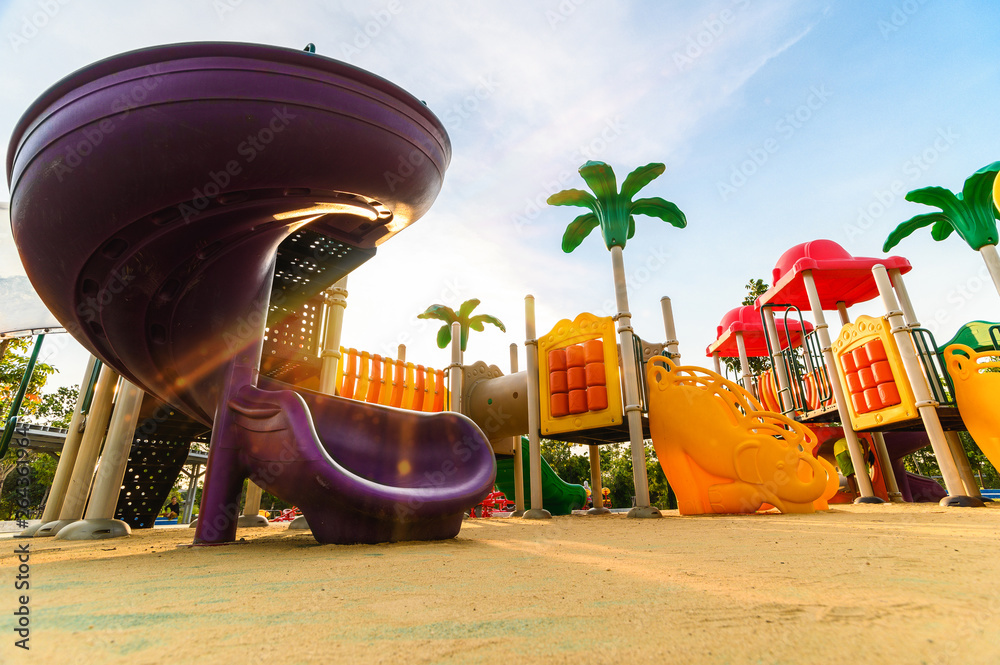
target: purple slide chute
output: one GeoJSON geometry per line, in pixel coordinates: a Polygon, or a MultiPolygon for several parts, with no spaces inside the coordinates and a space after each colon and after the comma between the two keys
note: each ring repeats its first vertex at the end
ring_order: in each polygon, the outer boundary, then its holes
{"type": "Polygon", "coordinates": [[[7,159],[13,235],[31,283],[53,314],[77,340],[129,380],[214,429],[195,542],[207,544],[233,541],[244,478],[301,507],[317,540],[326,543],[362,543],[450,538],[459,532],[464,512],[491,491],[496,467],[490,444],[472,421],[456,413],[422,414],[309,392],[259,374],[259,369],[278,244],[303,225],[339,243],[345,258],[353,249],[370,252],[428,211],[441,187],[452,149],[442,124],[421,102],[383,78],[334,60],[295,50],[250,44],[198,43],[156,47],[114,56],[71,74],[44,93],[22,116],[11,139],[7,159]]]}

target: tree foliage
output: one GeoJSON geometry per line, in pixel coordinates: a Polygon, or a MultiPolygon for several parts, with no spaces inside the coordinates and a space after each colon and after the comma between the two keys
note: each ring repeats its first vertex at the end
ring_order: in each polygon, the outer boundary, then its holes
{"type": "Polygon", "coordinates": [[[440,349],[446,348],[451,341],[451,327],[454,322],[460,323],[460,347],[462,351],[466,351],[470,330],[482,332],[486,323],[496,326],[502,331],[506,332],[505,326],[497,317],[487,314],[471,316],[472,311],[481,303],[479,299],[470,299],[460,305],[458,312],[449,307],[439,304],[432,305],[416,317],[422,319],[436,319],[444,322],[437,335],[437,343],[440,349]]]}
{"type": "MultiPolygon", "coordinates": [[[[17,392],[32,350],[32,338],[25,337],[2,341],[6,343],[3,354],[0,358],[0,423],[6,422],[12,402],[17,392]]],[[[20,412],[23,415],[37,415],[43,400],[41,391],[50,376],[58,371],[54,366],[38,361],[35,365],[20,412]]]]}
{"type": "MultiPolygon", "coordinates": [[[[753,306],[758,297],[764,294],[769,288],[766,282],[762,279],[751,278],[745,286],[747,293],[741,304],[745,306],[753,306]]],[[[771,368],[770,358],[764,357],[753,357],[748,359],[748,364],[751,374],[759,375],[771,368]]],[[[740,366],[740,358],[721,358],[728,373],[732,373],[736,377],[742,377],[742,370],[740,366]]]]}

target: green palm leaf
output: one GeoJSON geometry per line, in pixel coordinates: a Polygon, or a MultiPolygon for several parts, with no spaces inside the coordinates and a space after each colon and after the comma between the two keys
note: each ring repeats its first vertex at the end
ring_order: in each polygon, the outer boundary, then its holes
{"type": "Polygon", "coordinates": [[[436,319],[450,323],[459,319],[452,308],[439,304],[435,304],[428,307],[423,313],[419,314],[417,318],[424,319],[436,319]]]}
{"type": "Polygon", "coordinates": [[[627,239],[631,239],[635,233],[636,225],[634,216],[630,215],[629,218],[627,237],[627,239]]]}
{"type": "Polygon", "coordinates": [[[443,349],[447,347],[451,341],[451,324],[446,324],[438,331],[437,338],[437,343],[438,347],[443,349]]]}
{"type": "Polygon", "coordinates": [[[945,217],[945,218],[934,223],[931,230],[932,238],[936,241],[940,241],[946,239],[956,229],[952,225],[949,219],[945,217]]]}
{"type": "Polygon", "coordinates": [[[547,198],[548,205],[561,206],[573,206],[586,207],[597,213],[598,208],[597,201],[593,195],[585,191],[577,189],[568,189],[556,193],[547,198]]]}
{"type": "Polygon", "coordinates": [[[961,199],[949,190],[942,187],[934,186],[910,191],[905,198],[908,201],[934,206],[939,208],[955,222],[955,218],[963,215],[964,211],[962,206],[961,199]]]}
{"type": "Polygon", "coordinates": [[[598,202],[601,206],[614,202],[618,197],[618,193],[615,174],[612,168],[604,162],[588,161],[578,170],[581,176],[596,196],[598,202]]]}
{"type": "Polygon", "coordinates": [[[501,331],[506,332],[506,329],[503,323],[497,318],[491,315],[485,314],[474,316],[470,321],[470,326],[475,330],[480,331],[484,330],[483,323],[489,323],[499,328],[501,331]]]}
{"type": "Polygon", "coordinates": [[[685,228],[687,223],[686,217],[682,211],[673,203],[658,197],[652,197],[635,200],[631,205],[630,212],[633,214],[641,214],[658,218],[678,228],[685,228]]]}
{"type": "Polygon", "coordinates": [[[638,167],[628,175],[623,183],[621,190],[621,197],[626,200],[631,201],[634,196],[654,179],[664,173],[665,169],[665,165],[661,163],[651,163],[644,166],[638,167]]]}
{"type": "Polygon", "coordinates": [[[573,220],[567,227],[564,233],[562,241],[562,250],[566,253],[570,253],[576,249],[590,232],[599,225],[599,221],[597,217],[594,213],[586,213],[573,220]]]}
{"type": "Polygon", "coordinates": [[[475,308],[480,304],[480,299],[471,299],[464,302],[460,307],[458,313],[458,319],[460,322],[464,322],[475,308]]]}
{"type": "Polygon", "coordinates": [[[979,170],[967,179],[963,185],[962,198],[968,203],[973,204],[983,201],[990,201],[990,208],[993,208],[992,199],[992,189],[998,172],[1000,172],[1000,161],[988,165],[979,170]]]}
{"type": "Polygon", "coordinates": [[[918,229],[935,223],[935,229],[940,225],[946,225],[952,229],[951,219],[943,213],[939,212],[934,212],[915,216],[898,225],[888,236],[883,246],[883,252],[887,252],[904,238],[908,236],[918,229]]]}

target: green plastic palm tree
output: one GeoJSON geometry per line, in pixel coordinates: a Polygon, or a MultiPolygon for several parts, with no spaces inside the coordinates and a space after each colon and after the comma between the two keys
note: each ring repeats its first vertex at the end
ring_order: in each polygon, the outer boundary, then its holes
{"type": "Polygon", "coordinates": [[[552,195],[546,201],[551,205],[589,207],[589,212],[574,219],[563,234],[562,248],[565,253],[571,253],[595,227],[600,227],[607,248],[617,247],[624,248],[627,240],[632,238],[635,232],[635,215],[639,214],[656,217],[678,228],[686,227],[686,217],[675,204],[658,197],[632,199],[640,190],[665,171],[663,163],[651,163],[636,169],[626,177],[619,193],[613,168],[603,162],[589,161],[579,168],[579,173],[594,194],[576,189],[568,189],[552,195]]]}
{"type": "Polygon", "coordinates": [[[452,308],[439,304],[431,305],[417,318],[441,320],[445,323],[438,332],[437,341],[439,348],[446,348],[452,339],[451,329],[452,323],[458,321],[461,327],[460,338],[460,348],[465,353],[470,330],[484,331],[484,323],[490,323],[506,333],[505,325],[497,318],[491,315],[485,314],[470,316],[472,312],[481,302],[477,299],[471,299],[462,303],[457,313],[452,308]]]}
{"type": "MultiPolygon", "coordinates": [[[[637,168],[626,177],[619,192],[613,169],[604,162],[588,161],[578,171],[594,194],[576,189],[565,190],[548,197],[549,205],[586,207],[589,211],[573,220],[565,230],[562,240],[562,251],[569,253],[576,249],[591,232],[599,226],[606,246],[611,253],[616,296],[627,405],[638,406],[638,377],[630,321],[623,256],[626,241],[635,235],[635,215],[645,215],[658,218],[678,228],[684,228],[687,223],[685,215],[675,204],[658,197],[634,199],[640,190],[665,171],[664,163],[651,163],[637,168]]],[[[660,513],[650,505],[641,419],[637,408],[626,408],[633,465],[636,506],[628,515],[635,517],[659,517],[660,513]]]]}
{"type": "Polygon", "coordinates": [[[995,283],[1000,292],[1000,262],[997,257],[998,232],[997,223],[998,213],[993,197],[993,186],[1000,168],[1000,160],[980,169],[965,181],[962,191],[956,194],[942,187],[928,187],[911,191],[904,197],[909,201],[937,207],[940,211],[917,215],[900,224],[888,236],[883,246],[883,251],[887,252],[916,230],[931,225],[931,237],[940,242],[955,232],[973,249],[978,251],[983,255],[995,283]]]}

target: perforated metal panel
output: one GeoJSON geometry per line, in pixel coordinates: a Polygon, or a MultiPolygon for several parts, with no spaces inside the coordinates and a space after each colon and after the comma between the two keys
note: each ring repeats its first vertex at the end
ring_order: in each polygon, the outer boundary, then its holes
{"type": "Polygon", "coordinates": [[[319,375],[323,304],[322,291],[374,255],[375,250],[356,248],[306,228],[292,234],[279,246],[261,363],[261,373],[285,382],[306,387],[319,375]]]}
{"type": "Polygon", "coordinates": [[[127,466],[115,513],[116,518],[124,521],[134,528],[151,528],[158,513],[165,502],[187,458],[191,441],[206,441],[210,432],[206,427],[147,394],[141,407],[139,422],[134,435],[127,466]]]}

